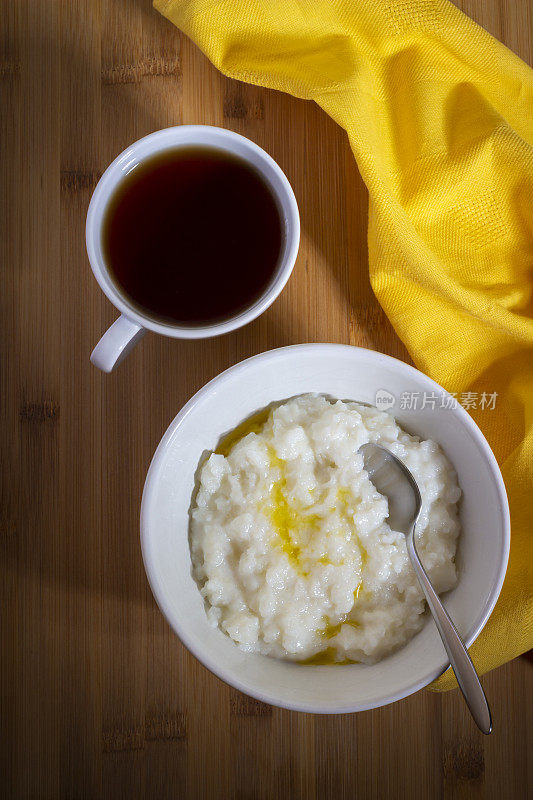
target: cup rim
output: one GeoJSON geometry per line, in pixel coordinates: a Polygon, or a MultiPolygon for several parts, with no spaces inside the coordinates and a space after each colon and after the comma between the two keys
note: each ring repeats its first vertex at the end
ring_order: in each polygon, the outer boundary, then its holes
{"type": "MultiPolygon", "coordinates": [[[[156,487],[165,456],[179,427],[207,395],[217,391],[221,384],[233,380],[253,363],[258,364],[282,358],[289,353],[327,357],[328,353],[355,351],[354,355],[370,358],[378,365],[392,365],[423,382],[431,390],[442,390],[441,386],[423,372],[399,359],[365,348],[333,343],[308,343],[287,346],[266,351],[243,360],[220,373],[198,390],[182,408],[170,423],[155,451],[148,469],[143,490],[140,513],[140,534],[142,557],[148,581],[157,604],[171,628],[195,658],[215,675],[229,685],[264,702],[287,709],[309,713],[327,714],[350,713],[381,707],[405,698],[426,687],[444,673],[449,666],[448,658],[443,656],[440,666],[414,681],[407,688],[391,693],[381,704],[345,702],[334,708],[326,708],[318,702],[312,704],[286,700],[282,702],[272,693],[249,687],[236,673],[221,667],[209,650],[197,646],[177,622],[163,587],[159,583],[151,538],[150,515],[156,493],[156,487]]],[[[511,535],[509,504],[501,471],[493,452],[482,431],[466,410],[459,406],[452,412],[461,418],[470,435],[483,452],[497,489],[501,513],[502,542],[501,555],[497,577],[490,590],[483,613],[474,621],[468,634],[464,639],[466,647],[470,647],[484,629],[500,595],[508,565],[511,535]]]]}
{"type": "Polygon", "coordinates": [[[293,270],[298,253],[300,236],[300,219],[297,201],[290,183],[280,166],[265,150],[248,138],[228,129],[209,125],[179,125],[161,129],[137,140],[125,149],[111,162],[102,175],[91,197],[86,220],[86,247],[90,265],[99,286],[110,301],[124,316],[144,328],[169,337],[183,339],[199,339],[219,336],[244,326],[258,317],[275,301],[284,288],[293,270]],[[246,161],[250,161],[246,154],[231,147],[224,147],[224,143],[236,143],[257,157],[261,165],[254,164],[268,181],[272,192],[280,204],[280,210],[286,226],[287,238],[280,266],[270,285],[260,297],[251,305],[228,319],[200,326],[189,326],[162,322],[144,314],[122,295],[111,278],[103,257],[100,242],[102,220],[110,198],[124,173],[124,168],[132,161],[139,149],[150,148],[142,158],[171,148],[204,142],[208,145],[233,152],[246,161]],[[268,174],[276,178],[278,186],[274,186],[268,174]],[[196,140],[203,137],[203,142],[196,140]]]}

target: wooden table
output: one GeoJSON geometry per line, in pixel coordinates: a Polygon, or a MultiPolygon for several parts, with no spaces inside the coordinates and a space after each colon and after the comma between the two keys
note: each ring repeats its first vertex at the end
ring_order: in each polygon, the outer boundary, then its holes
{"type": "MultiPolygon", "coordinates": [[[[2,0],[4,43],[0,58],[2,102],[2,300],[3,498],[0,512],[2,559],[2,744],[10,797],[41,798],[376,798],[525,798],[528,793],[526,751],[531,748],[532,663],[520,658],[484,680],[497,727],[488,740],[476,731],[457,692],[439,696],[425,691],[384,709],[346,716],[309,716],[268,707],[230,689],[201,666],[176,639],[156,607],[145,578],[139,546],[139,505],[146,469],[163,431],[186,400],[211,377],[247,356],[290,343],[324,341],[358,344],[404,358],[408,356],[374,299],[367,276],[366,227],[367,196],[344,133],[313,104],[224,79],[186,38],[152,9],[148,0],[2,0]],[[117,314],[93,279],[84,250],[84,221],[91,192],[107,163],[130,142],[156,129],[181,122],[222,125],[242,133],[267,149],[287,173],[299,202],[304,233],[295,273],[281,297],[265,315],[245,329],[209,342],[177,342],[149,335],[114,375],[103,375],[88,363],[92,347],[117,314]]],[[[462,7],[530,63],[533,58],[530,0],[464,0],[462,7]]]]}

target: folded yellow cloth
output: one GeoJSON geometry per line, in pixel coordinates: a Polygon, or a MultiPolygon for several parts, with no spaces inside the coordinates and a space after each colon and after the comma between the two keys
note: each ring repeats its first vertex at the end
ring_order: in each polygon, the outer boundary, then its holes
{"type": "MultiPolygon", "coordinates": [[[[154,6],[191,37],[225,75],[314,100],[346,130],[361,173],[370,193],[368,240],[371,282],[377,297],[418,367],[452,392],[498,393],[495,409],[471,410],[502,467],[510,502],[512,522],[511,556],[504,587],[492,616],[470,652],[480,673],[495,667],[533,647],[533,594],[532,579],[533,537],[533,258],[533,70],[445,0],[155,0],[154,6]]],[[[444,690],[456,685],[449,670],[433,686],[444,690]]]]}

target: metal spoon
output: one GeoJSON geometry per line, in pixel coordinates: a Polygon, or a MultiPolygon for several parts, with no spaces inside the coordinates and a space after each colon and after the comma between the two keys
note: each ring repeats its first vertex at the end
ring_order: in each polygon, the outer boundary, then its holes
{"type": "Polygon", "coordinates": [[[387,497],[389,506],[389,522],[391,529],[405,534],[408,553],[449,658],[463,696],[478,727],[485,735],[492,731],[492,721],[489,707],[477,673],[463,642],[431,583],[418,556],[415,543],[415,529],[422,503],[419,488],[411,473],[401,460],[379,445],[368,443],[359,448],[364,460],[364,466],[377,490],[387,497]]]}

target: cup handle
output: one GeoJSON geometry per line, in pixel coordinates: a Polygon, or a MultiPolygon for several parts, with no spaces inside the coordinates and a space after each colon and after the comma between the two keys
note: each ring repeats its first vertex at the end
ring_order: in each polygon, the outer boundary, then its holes
{"type": "Polygon", "coordinates": [[[93,365],[108,373],[118,366],[145,333],[145,329],[122,314],[105,333],[92,352],[90,359],[93,365]]]}

